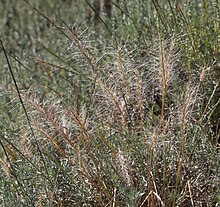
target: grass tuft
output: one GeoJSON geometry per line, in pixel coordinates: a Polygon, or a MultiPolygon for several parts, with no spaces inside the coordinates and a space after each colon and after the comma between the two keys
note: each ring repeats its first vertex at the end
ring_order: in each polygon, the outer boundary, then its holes
{"type": "MultiPolygon", "coordinates": [[[[4,56],[0,56],[3,61],[0,82],[0,115],[1,119],[0,126],[0,206],[104,206],[120,207],[129,206],[216,206],[220,205],[219,174],[219,151],[217,143],[219,136],[219,105],[218,62],[218,49],[216,37],[219,33],[217,19],[218,13],[216,0],[208,2],[198,1],[176,3],[163,1],[135,2],[131,1],[125,2],[117,1],[107,7],[106,13],[99,5],[95,5],[100,10],[94,14],[96,25],[68,23],[69,9],[74,8],[74,3],[66,2],[70,8],[63,8],[61,4],[48,1],[38,3],[26,0],[22,3],[13,0],[12,8],[6,7],[6,11],[12,11],[11,18],[15,16],[16,12],[20,12],[21,31],[8,16],[4,16],[4,25],[10,24],[6,29],[6,34],[16,34],[21,39],[18,46],[9,36],[2,37],[1,46],[4,56]],[[27,28],[25,17],[29,17],[32,15],[33,22],[36,26],[33,31],[27,28]],[[68,15],[67,20],[61,21],[61,15],[68,15]],[[210,33],[204,25],[216,31],[210,33]],[[207,15],[211,14],[212,23],[207,19],[207,15]],[[28,45],[31,50],[24,50],[28,45]],[[199,16],[194,15],[195,10],[199,16]],[[19,11],[16,6],[21,6],[19,11]],[[12,76],[8,75],[10,70],[12,76]]],[[[94,5],[89,4],[90,8],[84,8],[85,4],[81,2],[79,10],[88,12],[94,5]]]]}

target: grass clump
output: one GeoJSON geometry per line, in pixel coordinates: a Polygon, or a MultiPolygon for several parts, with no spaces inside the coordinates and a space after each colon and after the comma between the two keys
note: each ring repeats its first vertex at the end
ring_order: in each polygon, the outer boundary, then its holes
{"type": "MultiPolygon", "coordinates": [[[[59,21],[50,17],[37,5],[32,5],[31,13],[35,10],[37,19],[42,18],[52,27],[46,33],[49,38],[39,40],[40,44],[33,49],[40,47],[40,51],[31,55],[31,60],[18,58],[10,52],[10,45],[4,44],[7,38],[3,38],[2,44],[3,58],[7,60],[3,68],[11,72],[0,80],[7,85],[1,88],[2,111],[8,110],[1,114],[1,163],[0,202],[2,206],[199,206],[218,206],[220,202],[218,185],[219,181],[219,154],[217,145],[217,135],[212,130],[219,102],[216,95],[218,84],[211,84],[216,64],[211,60],[210,51],[216,61],[218,46],[212,45],[213,50],[206,48],[206,52],[201,50],[196,42],[201,34],[201,28],[196,24],[199,20],[184,12],[185,5],[162,1],[161,5],[156,1],[151,1],[149,8],[141,1],[131,8],[130,1],[114,5],[112,12],[112,20],[105,20],[113,33],[107,34],[101,23],[95,28],[89,28],[85,23],[80,27],[62,22],[60,27],[59,21]],[[151,34],[147,34],[150,30],[140,32],[143,21],[140,16],[149,20],[151,34]],[[150,16],[145,17],[145,11],[150,8],[156,8],[150,16]],[[189,42],[183,46],[183,36],[189,42]],[[203,67],[197,64],[201,57],[203,67]],[[168,17],[166,10],[173,12],[168,17]],[[193,60],[188,57],[189,54],[193,55],[193,60]],[[186,35],[183,28],[188,29],[186,35]],[[96,34],[90,31],[96,29],[96,34]],[[10,82],[11,75],[14,82],[10,82]],[[137,25],[135,18],[139,20],[137,25]],[[112,45],[108,41],[114,41],[112,45]]],[[[200,11],[210,11],[209,6],[204,4],[198,4],[200,11]]],[[[190,6],[192,12],[197,3],[193,2],[190,6]]],[[[48,1],[48,8],[54,8],[52,3],[48,1]]],[[[108,17],[101,13],[103,20],[108,17]]],[[[202,12],[201,19],[205,19],[202,12]]],[[[213,15],[213,21],[217,18],[213,15]]]]}

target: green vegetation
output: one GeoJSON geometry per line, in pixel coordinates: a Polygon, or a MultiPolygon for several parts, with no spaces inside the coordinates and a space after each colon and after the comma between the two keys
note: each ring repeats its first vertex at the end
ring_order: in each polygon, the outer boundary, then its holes
{"type": "Polygon", "coordinates": [[[220,130],[219,126],[220,110],[220,8],[218,0],[202,1],[203,0],[182,1],[160,0],[139,0],[113,1],[111,7],[102,7],[100,13],[98,6],[91,1],[69,0],[62,1],[56,0],[2,0],[0,4],[0,34],[1,38],[0,57],[0,206],[10,207],[37,206],[105,206],[114,207],[201,206],[220,206],[220,158],[219,154],[220,130]]]}

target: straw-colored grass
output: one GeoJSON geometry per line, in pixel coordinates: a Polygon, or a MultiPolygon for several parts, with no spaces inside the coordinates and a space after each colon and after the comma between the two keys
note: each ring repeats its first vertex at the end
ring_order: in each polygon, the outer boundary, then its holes
{"type": "MultiPolygon", "coordinates": [[[[128,7],[132,2],[120,3],[112,8],[111,18],[118,17],[116,21],[118,28],[111,24],[112,32],[110,36],[100,25],[95,27],[96,34],[85,23],[81,27],[64,23],[60,27],[58,22],[46,14],[42,8],[30,1],[25,1],[31,13],[35,10],[37,19],[41,18],[50,25],[48,34],[51,39],[41,38],[41,51],[32,45],[32,60],[18,58],[10,52],[11,47],[4,36],[1,41],[5,70],[9,71],[1,81],[7,85],[1,87],[2,111],[1,115],[0,140],[0,206],[104,206],[118,207],[131,206],[149,207],[166,206],[216,206],[220,205],[219,174],[219,153],[217,143],[218,134],[212,127],[218,127],[218,114],[219,100],[216,96],[219,86],[215,79],[216,62],[207,62],[202,68],[197,61],[203,55],[210,54],[208,50],[199,53],[197,39],[200,28],[193,33],[194,25],[189,20],[197,22],[185,13],[182,4],[161,3],[151,0],[151,6],[156,9],[152,16],[152,24],[146,32],[151,31],[151,35],[140,33],[141,21],[134,25],[135,21],[147,7],[139,8],[144,2],[140,2],[132,8],[128,7]],[[163,6],[172,10],[171,16],[167,16],[163,6]],[[179,20],[185,28],[185,34],[177,23],[179,20]],[[128,32],[126,44],[123,36],[128,32]],[[135,36],[133,44],[128,38],[135,36]],[[127,27],[123,35],[120,30],[127,27]],[[186,44],[182,45],[185,36],[186,44]],[[107,40],[113,41],[111,46],[107,40]],[[187,55],[193,55],[192,60],[187,55]],[[137,43],[139,38],[144,40],[137,43]],[[9,81],[12,76],[13,83],[9,81]],[[130,13],[140,11],[141,13],[130,13]],[[157,24],[155,14],[158,18],[157,24]]],[[[105,15],[100,12],[100,18],[105,21],[105,15]]],[[[218,48],[214,45],[213,50],[218,48]]]]}

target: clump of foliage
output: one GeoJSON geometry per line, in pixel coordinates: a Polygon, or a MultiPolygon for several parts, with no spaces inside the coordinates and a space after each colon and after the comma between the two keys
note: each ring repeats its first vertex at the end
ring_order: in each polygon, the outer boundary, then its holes
{"type": "MultiPolygon", "coordinates": [[[[218,206],[220,202],[219,181],[218,123],[219,115],[219,81],[218,77],[219,63],[219,11],[217,1],[184,1],[180,3],[168,1],[153,1],[118,1],[113,4],[111,19],[104,13],[100,12],[100,21],[95,25],[69,23],[74,16],[70,13],[75,4],[65,0],[67,7],[57,1],[43,1],[37,4],[33,1],[13,2],[12,7],[6,7],[4,15],[5,36],[1,40],[1,53],[0,58],[3,62],[1,77],[1,89],[0,162],[0,205],[5,206],[218,206]],[[20,28],[12,20],[19,13],[20,28]],[[26,18],[31,16],[34,26],[28,23],[26,18]]],[[[80,11],[94,8],[87,1],[81,4],[80,11]]],[[[8,1],[2,1],[1,4],[8,5],[8,1]]]]}

